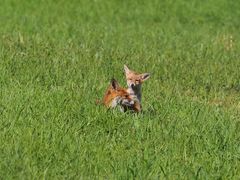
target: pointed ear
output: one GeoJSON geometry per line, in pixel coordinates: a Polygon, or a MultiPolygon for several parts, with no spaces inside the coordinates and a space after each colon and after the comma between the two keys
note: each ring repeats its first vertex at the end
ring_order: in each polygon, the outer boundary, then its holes
{"type": "Polygon", "coordinates": [[[112,88],[116,90],[117,89],[119,88],[119,85],[117,81],[115,80],[117,79],[112,78],[111,80],[111,84],[112,88]]]}
{"type": "Polygon", "coordinates": [[[143,73],[145,74],[141,74],[141,80],[143,81],[147,80],[150,76],[150,73],[143,73]]]}
{"type": "Polygon", "coordinates": [[[125,65],[124,66],[124,70],[126,74],[130,73],[130,72],[129,68],[125,65]]]}

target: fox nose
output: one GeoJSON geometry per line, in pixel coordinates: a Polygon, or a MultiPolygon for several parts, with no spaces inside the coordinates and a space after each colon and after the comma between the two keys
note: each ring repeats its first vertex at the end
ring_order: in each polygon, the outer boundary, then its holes
{"type": "Polygon", "coordinates": [[[131,86],[132,89],[134,86],[134,84],[129,85],[131,86]]]}

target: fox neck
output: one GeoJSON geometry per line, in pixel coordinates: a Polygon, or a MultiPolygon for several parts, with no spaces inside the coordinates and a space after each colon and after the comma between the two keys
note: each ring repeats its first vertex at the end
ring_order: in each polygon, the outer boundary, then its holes
{"type": "Polygon", "coordinates": [[[136,86],[132,88],[133,87],[129,87],[128,89],[128,93],[136,96],[139,102],[141,103],[141,84],[140,84],[136,86]]]}

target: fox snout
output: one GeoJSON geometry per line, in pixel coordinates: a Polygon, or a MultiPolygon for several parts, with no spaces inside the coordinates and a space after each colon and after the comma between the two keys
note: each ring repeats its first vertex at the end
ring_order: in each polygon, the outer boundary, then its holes
{"type": "Polygon", "coordinates": [[[138,85],[141,84],[136,82],[130,81],[127,82],[128,87],[133,88],[138,85]]]}
{"type": "Polygon", "coordinates": [[[122,102],[123,105],[128,106],[133,106],[134,105],[134,101],[133,100],[123,99],[122,102]]]}

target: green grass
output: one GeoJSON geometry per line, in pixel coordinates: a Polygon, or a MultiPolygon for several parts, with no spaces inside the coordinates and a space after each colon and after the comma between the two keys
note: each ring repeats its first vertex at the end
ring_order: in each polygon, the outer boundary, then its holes
{"type": "Polygon", "coordinates": [[[0,6],[0,179],[122,179],[240,179],[240,173],[240,20],[240,2],[232,0],[189,1],[185,0],[143,1],[139,0],[117,1],[105,0],[59,1],[35,0],[37,1],[2,0],[0,6]],[[123,70],[123,64],[127,64],[130,68],[139,72],[151,72],[151,77],[143,86],[143,113],[136,115],[115,111],[108,111],[103,107],[95,105],[95,100],[102,97],[111,78],[115,77],[122,86],[126,86],[123,70]]]}

